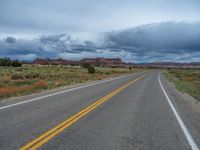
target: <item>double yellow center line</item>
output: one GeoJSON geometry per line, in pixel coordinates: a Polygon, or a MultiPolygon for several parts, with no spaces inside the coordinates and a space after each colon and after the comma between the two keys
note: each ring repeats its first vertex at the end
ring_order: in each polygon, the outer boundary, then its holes
{"type": "Polygon", "coordinates": [[[74,115],[68,119],[51,129],[34,140],[27,144],[21,148],[19,149],[21,150],[25,150],[29,149],[30,150],[34,150],[39,148],[44,144],[50,140],[58,134],[76,122],[84,116],[108,100],[112,97],[120,92],[130,85],[134,83],[138,80],[139,80],[145,76],[142,76],[128,83],[127,83],[114,91],[103,97],[79,112],[74,115]]]}

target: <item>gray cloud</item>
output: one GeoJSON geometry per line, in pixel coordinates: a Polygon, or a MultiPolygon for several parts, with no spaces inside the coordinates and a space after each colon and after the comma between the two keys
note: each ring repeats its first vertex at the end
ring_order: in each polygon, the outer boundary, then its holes
{"type": "Polygon", "coordinates": [[[122,49],[126,51],[134,52],[149,53],[153,52],[172,53],[198,51],[200,50],[200,23],[188,23],[182,22],[178,23],[170,22],[167,22],[163,23],[158,23],[145,25],[120,31],[115,31],[109,32],[105,34],[105,43],[107,47],[122,49]]]}
{"type": "Polygon", "coordinates": [[[129,27],[136,26],[153,22],[161,22],[170,20],[175,21],[185,20],[192,21],[196,21],[200,19],[200,8],[199,10],[200,0],[169,0],[165,1],[161,0],[122,0],[103,0],[99,1],[89,0],[59,0],[55,2],[54,0],[36,0],[32,1],[28,0],[0,0],[0,33],[17,34],[21,34],[25,33],[30,35],[30,36],[37,33],[37,35],[42,34],[53,34],[63,32],[93,32],[97,33],[114,29],[120,29],[129,27]]]}
{"type": "Polygon", "coordinates": [[[115,57],[120,57],[127,61],[137,62],[158,61],[200,61],[200,23],[179,22],[185,20],[191,22],[195,22],[200,20],[199,0],[170,0],[166,1],[160,0],[122,0],[103,0],[99,1],[89,0],[59,0],[55,2],[54,0],[36,0],[32,1],[22,0],[0,0],[0,57],[8,56],[12,58],[27,59],[32,59],[36,57],[59,57],[74,58],[102,56],[115,57]],[[103,36],[101,34],[98,41],[95,34],[106,32],[103,36]],[[152,22],[162,22],[152,24],[152,22]],[[109,32],[107,32],[113,30],[115,31],[109,32]]]}
{"type": "Polygon", "coordinates": [[[39,39],[43,46],[48,47],[48,48],[56,50],[58,52],[64,52],[75,53],[79,53],[83,51],[88,51],[93,52],[95,51],[97,47],[96,46],[93,42],[88,40],[82,41],[78,39],[72,39],[71,35],[67,34],[56,34],[58,35],[45,36],[41,36],[39,39]]]}
{"type": "Polygon", "coordinates": [[[23,59],[25,58],[32,59],[36,57],[47,57],[56,58],[61,57],[70,59],[77,58],[75,59],[86,57],[97,57],[101,56],[106,57],[119,57],[128,62],[141,62],[164,61],[178,61],[185,62],[196,61],[200,61],[200,23],[172,22],[166,22],[160,23],[149,24],[123,30],[119,30],[105,33],[100,39],[102,41],[81,40],[75,38],[69,34],[64,33],[60,34],[48,35],[43,35],[31,40],[12,37],[8,37],[0,40],[0,56],[8,56],[12,58],[16,58],[23,59]]]}
{"type": "Polygon", "coordinates": [[[6,37],[5,41],[8,43],[15,43],[16,42],[16,38],[12,37],[6,37]]]}
{"type": "Polygon", "coordinates": [[[149,24],[123,30],[105,33],[105,47],[116,50],[121,51],[125,51],[131,55],[133,59],[138,62],[149,61],[195,61],[199,60],[194,55],[199,56],[200,52],[200,27],[199,29],[200,24],[199,22],[195,23],[178,22],[166,22],[162,23],[157,23],[149,24]]]}
{"type": "Polygon", "coordinates": [[[26,60],[26,56],[30,56],[27,58],[31,58],[33,59],[36,57],[48,57],[55,58],[60,57],[61,52],[62,53],[77,53],[88,52],[92,53],[96,51],[97,47],[96,46],[93,42],[88,40],[84,41],[82,41],[78,39],[74,39],[68,34],[62,33],[64,34],[58,34],[46,36],[47,35],[38,36],[40,37],[31,40],[25,39],[17,39],[17,41],[15,37],[6,37],[5,40],[0,40],[0,56],[15,58],[19,57],[19,59],[23,59],[24,57],[26,60]]]}
{"type": "Polygon", "coordinates": [[[58,34],[56,35],[46,36],[44,35],[40,37],[40,41],[45,44],[50,44],[59,43],[61,41],[69,41],[71,38],[72,37],[68,34],[58,34]]]}

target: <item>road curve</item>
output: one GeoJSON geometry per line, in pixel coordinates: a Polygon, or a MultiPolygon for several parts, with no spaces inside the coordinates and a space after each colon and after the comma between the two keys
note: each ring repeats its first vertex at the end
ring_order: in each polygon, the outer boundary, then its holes
{"type": "Polygon", "coordinates": [[[62,92],[48,96],[44,96],[41,98],[35,97],[31,99],[38,99],[30,102],[30,99],[19,100],[17,105],[6,101],[0,103],[0,132],[0,149],[4,150],[37,148],[38,149],[64,149],[75,150],[79,149],[90,150],[110,150],[149,149],[147,150],[163,149],[186,150],[191,149],[198,150],[200,143],[200,120],[199,122],[200,115],[199,111],[196,111],[184,101],[180,101],[182,98],[166,81],[162,75],[158,78],[159,71],[153,71],[151,72],[141,72],[95,84],[62,92]],[[181,120],[188,133],[184,131],[179,119],[181,120]],[[178,120],[173,108],[173,106],[179,117],[178,120]],[[189,139],[187,134],[191,136],[189,139]],[[187,110],[185,109],[187,105],[187,110]]]}

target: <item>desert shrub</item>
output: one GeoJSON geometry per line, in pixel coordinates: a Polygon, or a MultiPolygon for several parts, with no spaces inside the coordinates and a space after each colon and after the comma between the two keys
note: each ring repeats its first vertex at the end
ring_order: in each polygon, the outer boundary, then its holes
{"type": "Polygon", "coordinates": [[[25,73],[25,78],[28,79],[32,79],[32,74],[31,73],[27,73],[26,75],[25,73]]]}
{"type": "Polygon", "coordinates": [[[82,63],[82,68],[87,68],[89,74],[94,74],[95,72],[95,68],[89,64],[88,63],[84,63],[83,65],[82,63]]]}
{"type": "Polygon", "coordinates": [[[82,66],[82,68],[88,68],[92,66],[88,63],[83,63],[82,66]]]}
{"type": "Polygon", "coordinates": [[[4,57],[6,58],[0,58],[0,66],[7,66],[20,67],[22,66],[22,63],[21,62],[17,60],[13,60],[13,62],[10,58],[4,57]]]}
{"type": "Polygon", "coordinates": [[[22,86],[20,87],[6,87],[0,88],[0,97],[7,97],[11,95],[18,95],[19,93],[30,92],[33,90],[30,86],[22,86]]]}
{"type": "Polygon", "coordinates": [[[40,78],[40,73],[36,72],[27,72],[29,73],[25,74],[25,78],[27,79],[31,79],[40,78]]]}
{"type": "Polygon", "coordinates": [[[11,62],[12,63],[10,59],[11,58],[0,58],[0,66],[11,66],[11,62]]]}
{"type": "Polygon", "coordinates": [[[2,81],[6,83],[12,82],[11,81],[11,76],[7,75],[3,75],[5,76],[2,76],[2,81]]]}
{"type": "Polygon", "coordinates": [[[10,94],[10,90],[7,88],[0,88],[0,97],[8,96],[10,94]]]}
{"type": "Polygon", "coordinates": [[[12,61],[11,65],[13,66],[11,67],[21,67],[22,65],[23,64],[19,61],[17,60],[13,60],[15,61],[12,61]]]}
{"type": "Polygon", "coordinates": [[[34,83],[33,87],[36,88],[40,88],[38,89],[42,88],[45,89],[49,86],[48,85],[45,81],[41,80],[37,81],[36,83],[34,83]]]}
{"type": "Polygon", "coordinates": [[[24,79],[24,76],[21,74],[13,74],[11,77],[12,80],[15,80],[24,79]]]}
{"type": "Polygon", "coordinates": [[[88,70],[89,75],[90,74],[94,74],[95,72],[95,68],[92,66],[91,66],[87,68],[88,70]]]}
{"type": "Polygon", "coordinates": [[[112,73],[107,71],[103,74],[105,74],[108,75],[112,73]]]}
{"type": "Polygon", "coordinates": [[[0,87],[0,98],[5,97],[7,97],[13,95],[19,95],[23,93],[31,93],[37,90],[38,89],[45,89],[49,86],[48,85],[45,81],[41,80],[38,81],[31,85],[26,85],[15,87],[0,87]]]}

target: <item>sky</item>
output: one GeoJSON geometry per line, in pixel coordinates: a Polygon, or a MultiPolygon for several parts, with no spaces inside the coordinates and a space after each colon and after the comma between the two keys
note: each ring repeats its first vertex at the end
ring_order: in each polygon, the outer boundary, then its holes
{"type": "Polygon", "coordinates": [[[150,62],[170,61],[177,62],[196,62],[200,61],[200,0],[108,0],[43,0],[0,0],[0,57],[9,57],[13,59],[26,60],[32,60],[38,57],[61,58],[77,60],[87,57],[118,57],[127,62],[133,62],[137,63],[150,62]]]}

